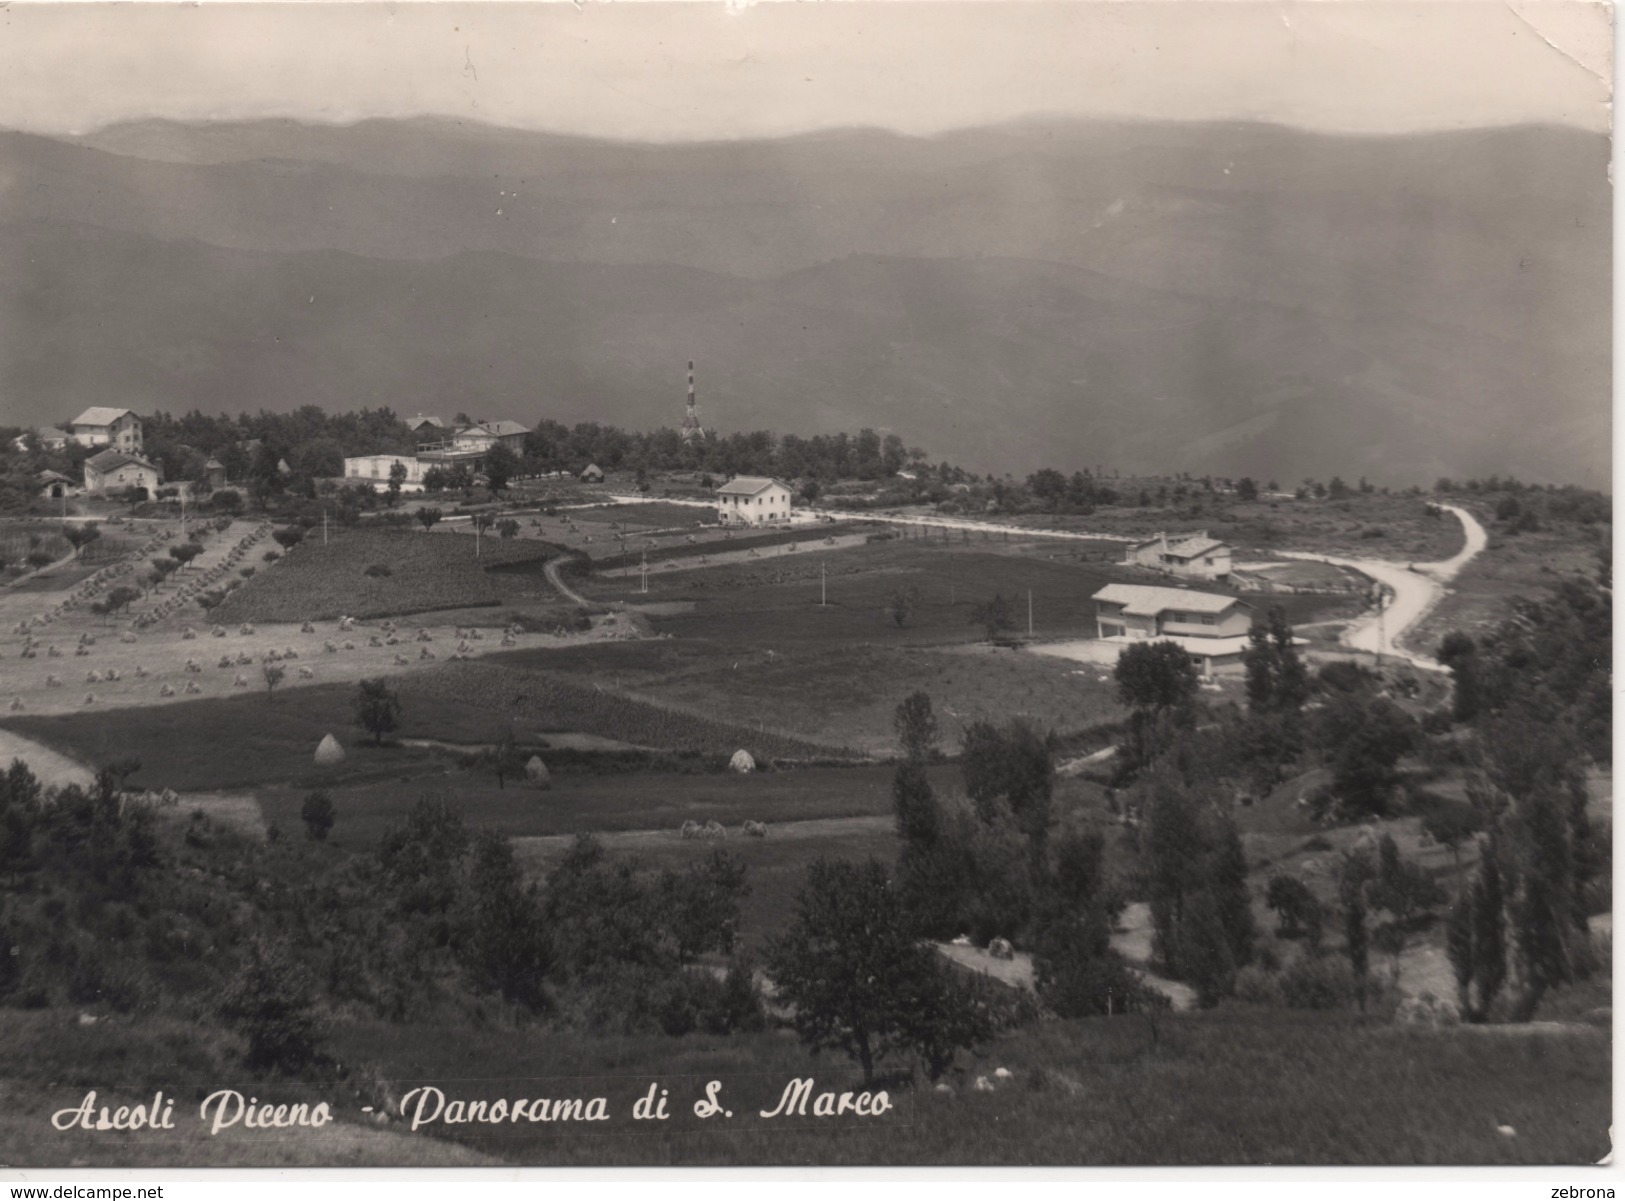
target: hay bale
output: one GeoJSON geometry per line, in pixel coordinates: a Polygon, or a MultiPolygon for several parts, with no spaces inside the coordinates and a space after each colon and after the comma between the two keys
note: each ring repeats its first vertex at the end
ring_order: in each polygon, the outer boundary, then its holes
{"type": "Polygon", "coordinates": [[[527,781],[534,787],[545,790],[550,788],[550,772],[539,755],[533,755],[526,764],[525,769],[527,781]]]}
{"type": "Polygon", "coordinates": [[[748,751],[741,748],[734,753],[729,762],[729,769],[734,772],[742,774],[753,772],[756,768],[756,762],[748,751]]]}
{"type": "Polygon", "coordinates": [[[324,735],[314,754],[314,761],[319,765],[332,765],[343,761],[345,757],[345,751],[333,735],[331,733],[324,735]]]}

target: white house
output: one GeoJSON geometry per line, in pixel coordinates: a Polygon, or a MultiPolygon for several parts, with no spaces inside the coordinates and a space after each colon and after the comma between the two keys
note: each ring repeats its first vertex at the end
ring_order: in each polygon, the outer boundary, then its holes
{"type": "Polygon", "coordinates": [[[717,489],[715,495],[721,521],[730,524],[762,524],[790,520],[792,505],[792,491],[786,484],[771,478],[742,476],[735,478],[717,489]]]}
{"type": "Polygon", "coordinates": [[[426,464],[416,457],[391,454],[379,454],[344,459],[344,477],[348,480],[365,480],[387,488],[393,466],[399,462],[407,471],[403,485],[416,487],[421,486],[424,472],[430,464],[426,464]]]}
{"type": "Polygon", "coordinates": [[[70,423],[69,439],[85,446],[108,446],[128,453],[139,454],[143,446],[142,426],[139,417],[129,409],[106,407],[90,407],[70,423]]]}
{"type": "Polygon", "coordinates": [[[1191,534],[1170,536],[1164,533],[1129,548],[1125,562],[1183,578],[1223,581],[1231,572],[1232,549],[1229,545],[1208,537],[1206,530],[1191,534]]]}
{"type": "Polygon", "coordinates": [[[162,472],[158,467],[135,454],[110,448],[84,460],[84,488],[87,493],[104,495],[110,492],[120,492],[133,487],[143,487],[153,494],[162,482],[162,472]]]}
{"type": "Polygon", "coordinates": [[[1204,675],[1240,667],[1252,624],[1252,607],[1237,598],[1185,589],[1117,583],[1108,585],[1094,594],[1099,639],[1126,645],[1140,641],[1170,641],[1186,650],[1195,660],[1204,675]]]}

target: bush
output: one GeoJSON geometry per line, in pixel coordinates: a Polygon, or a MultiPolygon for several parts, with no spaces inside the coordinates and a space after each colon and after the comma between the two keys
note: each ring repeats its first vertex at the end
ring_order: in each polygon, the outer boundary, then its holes
{"type": "Polygon", "coordinates": [[[1290,1008],[1320,1010],[1339,1008],[1351,1004],[1357,994],[1351,969],[1343,958],[1330,955],[1301,955],[1294,958],[1280,974],[1278,984],[1282,1003],[1290,1008]]]}
{"type": "Polygon", "coordinates": [[[277,561],[281,558],[281,554],[277,550],[267,549],[262,556],[262,561],[269,563],[273,563],[277,561]]]}
{"type": "Polygon", "coordinates": [[[329,795],[324,791],[317,790],[307,795],[301,807],[301,818],[305,825],[310,839],[324,842],[335,821],[335,807],[329,795]]]}
{"type": "Polygon", "coordinates": [[[213,494],[211,502],[214,508],[230,513],[240,511],[243,506],[241,494],[234,489],[223,489],[213,494]]]}
{"type": "Polygon", "coordinates": [[[257,941],[252,950],[249,964],[223,992],[218,1009],[222,1018],[244,1035],[248,1043],[246,1063],[251,1070],[273,1070],[295,1073],[317,1061],[319,1026],[314,1010],[313,983],[309,975],[285,948],[257,941]]]}
{"type": "Polygon", "coordinates": [[[1235,984],[1235,995],[1239,1000],[1254,1004],[1278,1006],[1282,1003],[1282,992],[1279,974],[1255,965],[1251,965],[1238,972],[1235,984]]]}
{"type": "Polygon", "coordinates": [[[374,564],[367,567],[364,572],[366,576],[374,578],[382,578],[392,576],[392,570],[388,565],[382,564],[374,564]]]}

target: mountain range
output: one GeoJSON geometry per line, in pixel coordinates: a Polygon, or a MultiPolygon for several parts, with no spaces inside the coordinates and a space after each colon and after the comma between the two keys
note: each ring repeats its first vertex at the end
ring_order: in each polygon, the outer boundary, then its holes
{"type": "Polygon", "coordinates": [[[771,141],[657,145],[608,142],[431,119],[350,124],[130,122],[73,139],[0,132],[0,423],[54,423],[93,403],[172,411],[389,405],[398,411],[655,426],[680,419],[687,359],[697,361],[703,418],[715,428],[817,433],[872,425],[976,470],[1105,467],[1297,479],[1335,474],[1397,484],[1493,473],[1606,487],[1610,474],[1610,194],[1606,137],[1544,125],[1397,137],[1339,137],[1267,125],[1032,121],[920,139],[860,128],[771,141]]]}

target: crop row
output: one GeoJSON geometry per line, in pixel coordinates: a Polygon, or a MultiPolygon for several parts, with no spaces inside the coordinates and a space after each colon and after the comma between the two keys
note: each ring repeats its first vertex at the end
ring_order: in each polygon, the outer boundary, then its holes
{"type": "Polygon", "coordinates": [[[483,537],[480,557],[475,559],[473,538],[435,536],[404,531],[356,530],[335,535],[325,546],[311,538],[288,552],[275,571],[257,575],[226,598],[215,612],[216,619],[228,625],[243,622],[300,622],[350,616],[365,618],[498,604],[500,597],[484,568],[542,557],[542,547],[483,537]]]}

